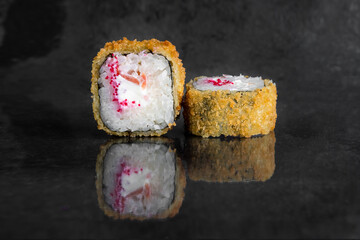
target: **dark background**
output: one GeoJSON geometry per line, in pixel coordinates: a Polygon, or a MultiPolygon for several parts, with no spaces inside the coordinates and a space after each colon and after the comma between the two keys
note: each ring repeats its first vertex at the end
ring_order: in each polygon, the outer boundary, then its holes
{"type": "MultiPolygon", "coordinates": [[[[360,238],[360,111],[360,1],[275,1],[271,0],[253,1],[53,1],[1,0],[0,5],[0,139],[0,236],[20,238],[120,238],[124,237],[261,238],[360,238]],[[111,137],[98,130],[92,115],[90,91],[91,67],[92,59],[106,42],[123,38],[140,40],[153,38],[170,41],[176,46],[186,70],[186,82],[199,75],[242,74],[273,79],[277,83],[278,95],[276,134],[276,167],[273,177],[264,183],[235,183],[227,184],[187,181],[184,201],[179,214],[171,219],[160,221],[116,221],[105,216],[98,206],[95,185],[95,164],[100,145],[111,137]]],[[[186,167],[186,135],[181,116],[176,127],[166,136],[175,140],[178,152],[186,167]]]]}

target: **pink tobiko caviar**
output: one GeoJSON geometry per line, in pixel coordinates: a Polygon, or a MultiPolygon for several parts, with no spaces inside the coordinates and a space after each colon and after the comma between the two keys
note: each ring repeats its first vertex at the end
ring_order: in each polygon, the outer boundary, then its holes
{"type": "Polygon", "coordinates": [[[211,83],[215,86],[221,86],[229,84],[233,84],[235,83],[228,81],[230,80],[223,79],[225,80],[222,80],[218,78],[217,80],[209,79],[206,81],[209,83],[211,83]]]}
{"type": "MultiPolygon", "coordinates": [[[[143,89],[146,87],[146,76],[143,72],[140,76],[140,80],[132,76],[125,74],[122,73],[119,68],[119,61],[117,56],[113,54],[111,54],[111,55],[107,60],[105,65],[106,69],[105,70],[108,74],[105,78],[105,79],[110,81],[109,82],[113,89],[113,94],[112,92],[113,97],[112,101],[118,103],[118,105],[117,112],[121,112],[125,109],[123,108],[130,106],[129,102],[128,104],[128,99],[124,99],[124,100],[119,99],[119,87],[121,84],[121,82],[117,81],[118,76],[119,76],[123,79],[133,83],[142,87],[140,88],[143,89]]],[[[130,102],[132,106],[136,106],[136,101],[134,100],[130,102]]],[[[138,107],[142,106],[139,104],[137,104],[138,107]]]]}
{"type": "MultiPolygon", "coordinates": [[[[126,195],[124,195],[123,179],[124,175],[129,176],[133,174],[138,174],[143,172],[143,168],[139,168],[127,166],[125,163],[121,163],[120,166],[119,170],[116,174],[115,179],[115,186],[114,190],[110,194],[110,196],[114,199],[113,206],[112,204],[113,209],[121,213],[123,212],[125,207],[125,203],[127,198],[135,196],[139,194],[143,194],[146,198],[149,198],[151,192],[149,183],[145,183],[143,187],[141,187],[126,195]]],[[[150,174],[148,174],[146,178],[150,178],[150,174]]]]}

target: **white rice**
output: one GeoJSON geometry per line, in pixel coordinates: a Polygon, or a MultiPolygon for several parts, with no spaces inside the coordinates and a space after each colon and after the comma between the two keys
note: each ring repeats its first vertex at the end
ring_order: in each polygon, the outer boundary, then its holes
{"type": "Polygon", "coordinates": [[[164,56],[156,54],[143,52],[136,54],[132,53],[127,55],[122,55],[115,52],[113,56],[117,58],[118,64],[118,69],[122,74],[136,79],[142,83],[142,73],[146,78],[146,87],[143,88],[139,85],[127,80],[121,75],[116,76],[112,85],[110,82],[111,71],[108,65],[116,59],[109,56],[103,65],[100,70],[100,77],[98,81],[100,87],[99,91],[100,101],[100,115],[105,125],[112,131],[140,131],[157,130],[165,128],[169,124],[174,122],[174,104],[172,92],[172,86],[171,71],[169,62],[164,56]],[[114,99],[113,94],[116,88],[118,93],[118,99],[114,99]],[[124,101],[127,100],[128,106],[121,106],[119,103],[124,101]],[[120,106],[122,109],[118,112],[120,106]]]}
{"type": "Polygon", "coordinates": [[[264,82],[261,77],[249,77],[247,78],[243,75],[236,76],[228,75],[222,75],[224,76],[203,77],[194,82],[193,84],[196,89],[203,91],[208,90],[215,91],[219,90],[242,91],[254,91],[255,89],[264,88],[264,82]]]}
{"type": "Polygon", "coordinates": [[[170,151],[169,147],[162,144],[136,143],[131,144],[115,144],[109,148],[104,159],[103,188],[104,199],[106,203],[121,214],[131,214],[137,216],[145,216],[150,217],[168,209],[172,202],[174,197],[175,183],[175,153],[170,151]],[[116,208],[116,197],[114,194],[119,176],[121,176],[122,188],[119,193],[125,200],[122,208],[116,208]],[[150,184],[150,197],[146,197],[143,192],[131,197],[126,197],[134,191],[145,186],[145,184],[150,184]],[[130,174],[121,174],[125,166],[129,170],[130,174]]]}

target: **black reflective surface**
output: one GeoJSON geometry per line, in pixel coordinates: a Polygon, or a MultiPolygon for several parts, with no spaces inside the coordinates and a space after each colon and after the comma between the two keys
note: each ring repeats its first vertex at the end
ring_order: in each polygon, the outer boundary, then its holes
{"type": "MultiPolygon", "coordinates": [[[[175,1],[170,4],[166,1],[56,1],[49,3],[38,1],[7,0],[0,3],[0,194],[0,233],[1,237],[27,238],[148,238],[152,237],[233,238],[360,238],[360,113],[359,108],[360,98],[359,71],[360,55],[360,2],[353,1],[175,1]],[[186,82],[198,75],[235,74],[240,73],[274,79],[278,90],[278,118],[275,131],[274,164],[271,176],[261,181],[234,181],[220,183],[212,180],[223,176],[211,175],[212,179],[205,179],[203,163],[196,164],[195,159],[201,159],[202,146],[225,149],[223,156],[237,156],[238,147],[231,153],[232,140],[210,139],[208,143],[185,133],[182,116],[177,121],[177,126],[165,136],[173,142],[187,174],[185,196],[178,214],[166,220],[115,220],[105,215],[99,206],[96,188],[96,160],[101,148],[111,137],[97,130],[92,114],[90,93],[91,61],[105,42],[124,37],[142,39],[156,38],[170,41],[176,46],[187,72],[186,82]],[[194,181],[192,173],[204,179],[194,181]],[[228,140],[230,144],[222,146],[228,140]]],[[[246,174],[255,173],[256,169],[248,157],[246,174]]],[[[218,158],[231,165],[231,160],[218,158]]]]}

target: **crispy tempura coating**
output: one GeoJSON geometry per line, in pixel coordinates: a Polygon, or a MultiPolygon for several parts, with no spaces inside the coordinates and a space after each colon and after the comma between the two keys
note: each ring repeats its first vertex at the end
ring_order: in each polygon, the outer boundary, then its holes
{"type": "Polygon", "coordinates": [[[100,100],[98,92],[99,88],[98,86],[99,72],[101,67],[106,59],[111,53],[118,52],[122,54],[139,53],[142,51],[147,50],[155,54],[162,54],[170,63],[172,72],[172,76],[174,104],[174,119],[179,115],[181,108],[181,102],[183,95],[185,76],[185,71],[182,62],[179,58],[179,54],[176,50],[175,46],[168,41],[160,41],[155,39],[140,41],[135,40],[131,41],[125,38],[121,40],[106,43],[104,47],[98,52],[97,56],[93,59],[92,70],[92,82],[91,89],[93,101],[93,109],[94,117],[97,122],[99,130],[103,130],[112,135],[123,136],[159,136],[164,134],[175,125],[175,122],[170,124],[165,128],[160,130],[150,131],[118,132],[110,130],[103,122],[100,115],[100,100]]]}
{"type": "Polygon", "coordinates": [[[274,129],[277,116],[276,109],[277,92],[275,84],[270,80],[264,80],[264,87],[253,91],[238,91],[236,92],[227,90],[209,91],[211,90],[203,91],[197,90],[193,85],[194,81],[203,77],[198,77],[186,84],[187,91],[185,96],[184,105],[184,115],[185,125],[188,131],[193,134],[204,137],[217,137],[222,135],[227,136],[249,137],[260,134],[265,135],[274,129]]]}

